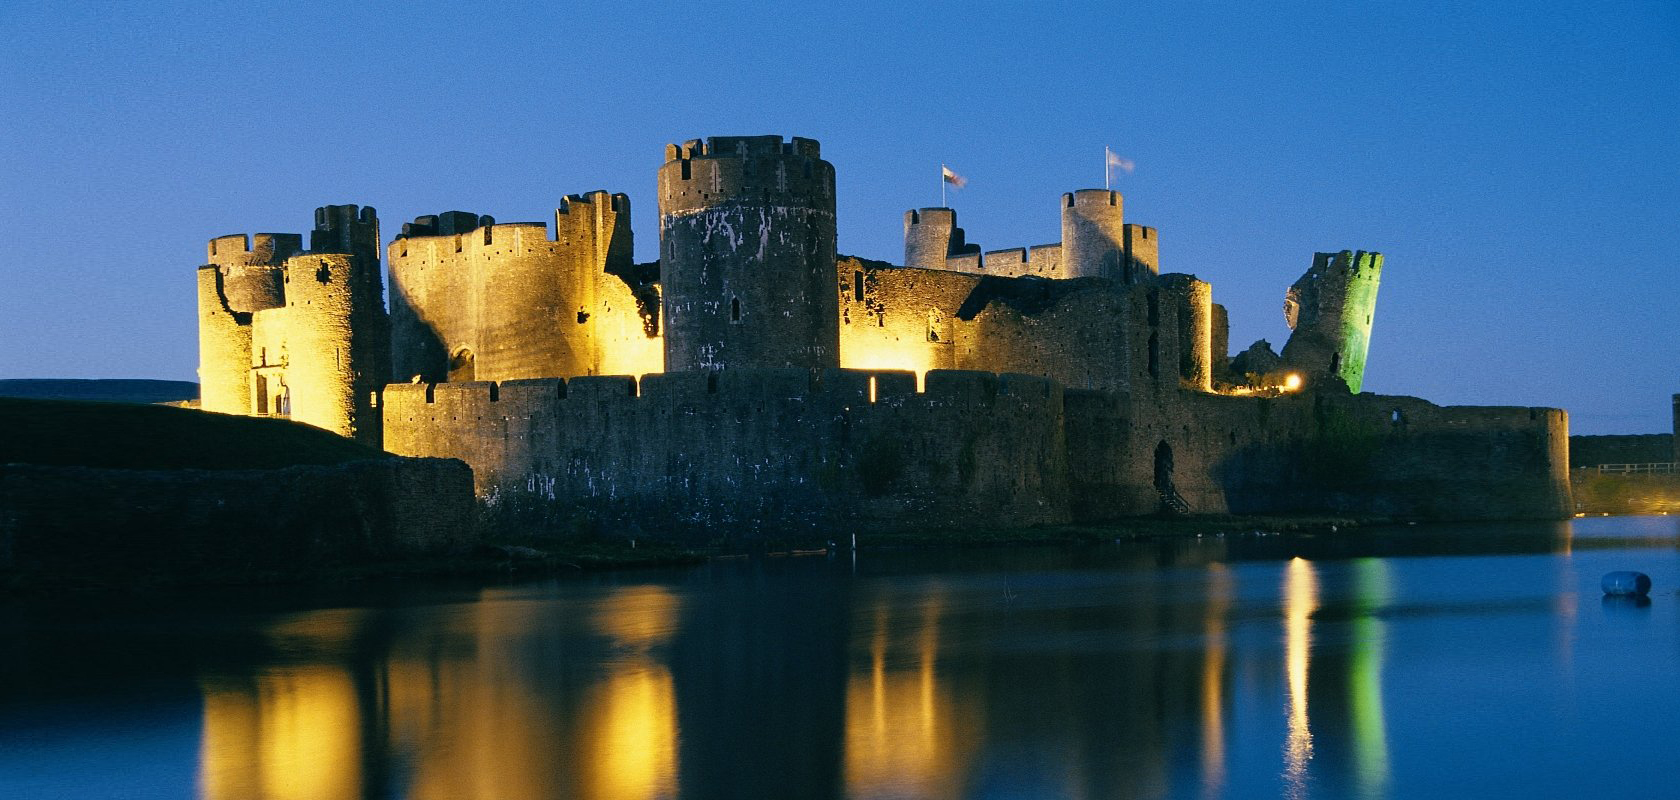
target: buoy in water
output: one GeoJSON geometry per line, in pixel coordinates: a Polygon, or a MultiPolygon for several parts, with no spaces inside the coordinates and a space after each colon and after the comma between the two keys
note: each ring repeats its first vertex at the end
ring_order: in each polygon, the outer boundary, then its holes
{"type": "Polygon", "coordinates": [[[1634,571],[1614,571],[1604,575],[1601,582],[1601,588],[1606,595],[1621,596],[1644,596],[1648,594],[1651,588],[1651,580],[1646,574],[1634,571]]]}

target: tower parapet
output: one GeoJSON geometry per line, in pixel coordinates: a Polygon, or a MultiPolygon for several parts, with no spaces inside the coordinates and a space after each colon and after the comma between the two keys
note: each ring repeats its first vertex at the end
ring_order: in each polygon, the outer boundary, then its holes
{"type": "Polygon", "coordinates": [[[1285,318],[1293,332],[1282,353],[1283,362],[1289,367],[1303,371],[1309,380],[1340,382],[1355,394],[1361,390],[1383,261],[1382,253],[1343,250],[1337,253],[1315,253],[1313,265],[1286,293],[1285,318]]]}
{"type": "Polygon", "coordinates": [[[667,162],[659,169],[662,307],[666,370],[742,367],[838,367],[838,309],[835,279],[836,237],[834,167],[821,158],[818,141],[796,137],[785,143],[780,136],[716,137],[666,147],[667,162]]]}

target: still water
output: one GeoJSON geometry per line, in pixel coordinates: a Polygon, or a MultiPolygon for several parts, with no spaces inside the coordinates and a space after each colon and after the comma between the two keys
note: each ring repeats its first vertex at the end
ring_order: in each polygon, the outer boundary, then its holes
{"type": "Polygon", "coordinates": [[[1220,536],[1087,547],[905,552],[720,561],[680,571],[635,571],[497,586],[442,585],[198,592],[167,598],[13,602],[0,608],[0,797],[475,798],[846,797],[850,798],[1411,797],[1675,797],[1680,784],[1680,517],[1586,519],[1557,524],[1421,526],[1322,536],[1220,536]],[[1647,571],[1656,585],[1647,604],[1604,600],[1598,580],[1616,568],[1647,571]]]}

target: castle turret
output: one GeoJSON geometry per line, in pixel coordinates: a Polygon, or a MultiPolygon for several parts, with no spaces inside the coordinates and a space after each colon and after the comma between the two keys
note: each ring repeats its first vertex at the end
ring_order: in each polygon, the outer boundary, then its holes
{"type": "Polygon", "coordinates": [[[1381,253],[1345,250],[1338,253],[1316,253],[1313,265],[1286,293],[1285,317],[1293,332],[1282,353],[1285,366],[1304,372],[1308,382],[1339,382],[1356,394],[1361,390],[1383,260],[1381,253]]]}
{"type": "Polygon", "coordinates": [[[907,211],[904,218],[904,267],[948,270],[948,256],[980,253],[980,246],[966,243],[964,230],[956,225],[956,211],[941,206],[907,211]]]}
{"type": "Polygon", "coordinates": [[[1159,273],[1158,236],[1156,228],[1133,224],[1124,224],[1124,273],[1116,277],[1127,283],[1139,283],[1159,273]]]}
{"type": "Polygon", "coordinates": [[[1124,260],[1126,233],[1123,221],[1123,202],[1119,192],[1103,189],[1084,189],[1063,195],[1062,222],[1062,278],[1097,277],[1124,279],[1124,260]]]}
{"type": "MultiPolygon", "coordinates": [[[[390,381],[390,325],[385,313],[377,245],[379,238],[376,210],[346,205],[318,208],[310,252],[289,258],[285,267],[285,318],[274,317],[275,311],[263,312],[258,321],[281,328],[284,344],[283,378],[285,390],[276,410],[298,420],[379,447],[381,439],[377,393],[390,381]]],[[[259,368],[259,387],[268,381],[259,368]]]]}
{"type": "Polygon", "coordinates": [[[835,183],[833,166],[821,159],[818,141],[796,137],[786,143],[778,136],[714,137],[667,147],[666,162],[659,171],[662,307],[667,371],[732,367],[838,367],[838,308],[835,277],[835,183]]]}
{"type": "Polygon", "coordinates": [[[301,250],[301,236],[294,234],[258,233],[251,236],[236,234],[213,238],[207,244],[207,263],[199,270],[200,396],[201,409],[223,413],[245,414],[251,411],[252,332],[250,326],[253,312],[284,306],[283,270],[286,260],[301,250]]]}

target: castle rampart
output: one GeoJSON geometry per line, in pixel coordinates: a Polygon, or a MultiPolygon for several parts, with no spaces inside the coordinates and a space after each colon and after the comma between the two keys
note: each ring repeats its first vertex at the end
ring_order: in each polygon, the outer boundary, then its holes
{"type": "Polygon", "coordinates": [[[1045,379],[967,371],[931,370],[921,393],[905,373],[840,370],[763,369],[576,378],[572,380],[392,386],[385,393],[394,453],[460,458],[474,464],[478,492],[490,502],[548,508],[551,514],[573,509],[616,529],[844,530],[856,525],[965,527],[1099,519],[1154,511],[1160,503],[1159,482],[1200,513],[1351,513],[1422,517],[1543,517],[1567,514],[1566,417],[1552,409],[1438,407],[1413,398],[1324,393],[1261,399],[1184,392],[1154,398],[1100,391],[1067,391],[1045,379]]]}
{"type": "Polygon", "coordinates": [[[386,446],[395,453],[447,452],[474,464],[478,491],[495,503],[577,504],[593,518],[622,529],[730,526],[742,533],[763,529],[836,529],[846,523],[897,525],[905,512],[951,524],[1030,524],[1064,517],[1060,388],[1038,378],[941,371],[929,373],[927,392],[917,393],[909,375],[844,370],[748,369],[651,375],[638,382],[626,376],[585,377],[561,381],[392,386],[385,395],[393,436],[386,446]]]}

